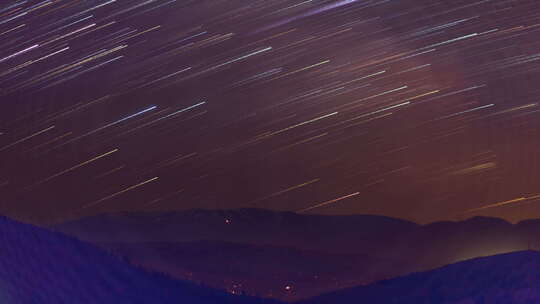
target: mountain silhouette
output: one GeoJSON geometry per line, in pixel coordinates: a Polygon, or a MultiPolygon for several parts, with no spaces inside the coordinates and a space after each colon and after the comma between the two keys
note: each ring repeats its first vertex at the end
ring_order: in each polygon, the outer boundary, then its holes
{"type": "Polygon", "coordinates": [[[291,212],[281,212],[258,209],[209,210],[196,209],[192,210],[169,212],[126,212],[102,214],[60,224],[51,228],[94,243],[103,242],[186,242],[204,240],[210,240],[289,247],[313,250],[341,253],[367,253],[385,248],[389,241],[395,241],[395,231],[405,232],[414,230],[419,225],[406,221],[382,216],[368,215],[354,215],[336,216],[299,214],[291,212]]]}
{"type": "Polygon", "coordinates": [[[529,304],[540,303],[540,252],[532,251],[521,251],[510,253],[473,259],[445,266],[431,271],[416,273],[393,279],[381,281],[370,285],[341,290],[333,293],[323,295],[309,300],[298,302],[298,304],[331,304],[335,303],[344,304],[368,303],[387,304],[395,303],[404,304],[430,304],[434,303],[455,304],[479,304],[483,303],[498,304],[529,304]]]}
{"type": "Polygon", "coordinates": [[[290,301],[314,296],[339,289],[426,270],[473,258],[523,250],[540,245],[540,220],[530,220],[513,224],[497,218],[476,217],[461,221],[445,221],[422,225],[398,219],[374,215],[314,215],[256,209],[237,209],[233,210],[196,210],[146,213],[138,212],[110,213],[85,218],[57,225],[54,229],[99,245],[119,254],[127,256],[135,263],[150,269],[163,271],[176,277],[205,283],[217,288],[229,290],[239,288],[249,294],[267,296],[290,301]],[[272,273],[273,280],[253,280],[254,273],[272,273]],[[295,286],[296,290],[282,290],[286,282],[295,286]],[[282,261],[273,268],[267,267],[277,260],[282,261]],[[313,266],[305,267],[304,261],[311,261],[313,266]],[[235,268],[226,262],[235,260],[235,268]],[[219,280],[221,275],[227,280],[219,280]]]}
{"type": "Polygon", "coordinates": [[[11,304],[84,303],[145,303],[179,303],[202,304],[235,303],[269,303],[274,301],[261,300],[243,296],[235,296],[185,281],[175,280],[159,273],[151,273],[131,265],[121,258],[73,238],[30,225],[17,222],[1,216],[0,224],[0,303],[11,304]]]}

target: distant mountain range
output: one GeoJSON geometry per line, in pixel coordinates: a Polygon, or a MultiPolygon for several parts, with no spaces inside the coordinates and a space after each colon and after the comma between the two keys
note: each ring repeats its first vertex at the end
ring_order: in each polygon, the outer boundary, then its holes
{"type": "Polygon", "coordinates": [[[366,303],[389,304],[479,304],[527,304],[540,303],[540,252],[532,251],[521,251],[464,261],[426,272],[416,273],[393,279],[378,282],[374,284],[342,290],[297,303],[299,304],[351,304],[366,303]]]}
{"type": "Polygon", "coordinates": [[[94,304],[123,303],[127,304],[170,303],[210,304],[233,303],[251,304],[260,303],[275,303],[274,301],[257,299],[243,296],[235,296],[185,281],[175,280],[162,274],[148,272],[133,266],[120,258],[88,244],[67,236],[30,225],[20,223],[0,216],[0,304],[56,304],[61,303],[94,304]]]}
{"type": "MultiPolygon", "coordinates": [[[[302,289],[320,291],[326,286],[334,291],[297,302],[299,304],[347,304],[351,303],[404,304],[440,303],[449,304],[513,303],[517,304],[540,303],[540,252],[528,250],[472,259],[424,272],[419,272],[381,281],[380,275],[408,271],[409,265],[426,265],[420,261],[428,254],[403,258],[411,264],[369,256],[359,253],[334,253],[331,247],[325,252],[304,249],[237,243],[212,240],[184,242],[117,242],[99,244],[113,251],[125,254],[152,269],[177,271],[198,280],[207,278],[214,285],[226,278],[243,278],[246,286],[260,284],[262,293],[273,282],[278,282],[274,296],[290,299],[307,296],[310,292],[302,289]],[[361,278],[378,282],[342,289],[346,285],[357,285],[361,278]],[[280,293],[284,290],[292,295],[288,297],[280,293]],[[331,285],[333,281],[349,283],[331,285]],[[315,277],[308,280],[303,275],[315,277]],[[312,280],[320,280],[318,285],[312,280]]],[[[243,283],[237,281],[237,289],[227,293],[182,280],[173,279],[159,272],[149,272],[132,265],[123,258],[63,234],[0,217],[0,303],[13,304],[80,303],[132,303],[247,304],[278,304],[274,301],[229,293],[241,293],[243,283]]],[[[463,241],[464,234],[477,237],[482,229],[485,236],[515,231],[501,236],[494,246],[513,245],[513,237],[524,235],[522,240],[533,242],[531,234],[535,233],[535,220],[512,225],[496,219],[476,218],[464,222],[442,223],[425,226],[414,226],[418,234],[435,238],[433,250],[447,249],[450,257],[456,242],[463,241]]],[[[488,239],[475,248],[490,244],[488,239]]],[[[383,223],[389,223],[389,219],[383,219],[383,223]]]]}
{"type": "Polygon", "coordinates": [[[382,216],[363,215],[332,216],[299,214],[288,212],[279,212],[260,209],[238,209],[234,210],[196,210],[173,212],[103,214],[57,225],[54,229],[102,246],[113,252],[126,256],[132,261],[147,268],[166,272],[175,277],[197,281],[235,293],[244,291],[250,294],[273,297],[289,301],[296,300],[343,288],[370,283],[383,279],[431,269],[466,259],[534,248],[537,243],[540,247],[540,220],[531,220],[513,224],[500,219],[479,217],[457,222],[440,222],[424,225],[382,216]]]}
{"type": "Polygon", "coordinates": [[[290,247],[304,249],[345,253],[371,252],[377,248],[365,248],[366,243],[385,248],[389,240],[394,240],[396,231],[412,231],[418,226],[414,223],[386,217],[368,215],[344,216],[305,215],[289,212],[278,212],[260,209],[208,210],[195,210],[172,212],[132,212],[103,214],[58,225],[52,228],[88,241],[95,242],[187,242],[203,240],[209,240],[290,247]],[[349,242],[355,239],[355,243],[349,242]]]}

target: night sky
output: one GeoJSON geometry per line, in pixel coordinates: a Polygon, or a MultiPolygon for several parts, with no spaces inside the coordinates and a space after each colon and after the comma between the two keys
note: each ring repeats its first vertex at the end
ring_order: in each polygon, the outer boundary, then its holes
{"type": "Polygon", "coordinates": [[[498,216],[512,221],[540,216],[540,5],[537,0],[451,0],[297,0],[89,0],[5,1],[0,4],[0,213],[36,223],[50,223],[104,212],[123,211],[160,211],[199,208],[223,209],[251,207],[322,214],[380,214],[424,222],[481,215],[498,216]]]}

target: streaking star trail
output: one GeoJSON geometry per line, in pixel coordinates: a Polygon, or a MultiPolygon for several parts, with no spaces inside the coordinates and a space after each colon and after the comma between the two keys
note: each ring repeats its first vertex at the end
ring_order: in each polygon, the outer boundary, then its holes
{"type": "Polygon", "coordinates": [[[536,1],[342,0],[313,0],[239,1],[101,0],[5,1],[0,4],[0,177],[1,213],[41,225],[104,212],[132,210],[153,211],[199,208],[220,209],[251,207],[330,214],[368,213],[399,217],[422,223],[478,215],[500,216],[512,221],[540,216],[540,206],[534,198],[540,190],[540,111],[537,104],[540,94],[540,7],[536,1]]]}

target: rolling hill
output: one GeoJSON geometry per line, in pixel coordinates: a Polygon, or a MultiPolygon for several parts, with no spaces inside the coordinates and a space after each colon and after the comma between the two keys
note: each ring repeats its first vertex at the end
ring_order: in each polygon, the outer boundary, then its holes
{"type": "Polygon", "coordinates": [[[447,304],[479,304],[483,303],[498,304],[531,304],[540,302],[540,252],[532,251],[522,251],[473,259],[445,266],[428,272],[416,273],[393,279],[382,281],[366,286],[351,288],[320,296],[306,301],[298,302],[298,304],[355,304],[360,303],[395,304],[430,304],[434,303],[447,304]]]}
{"type": "Polygon", "coordinates": [[[242,296],[235,296],[185,281],[177,280],[156,272],[151,273],[131,265],[123,259],[99,249],[94,246],[64,235],[1,217],[0,224],[0,303],[11,304],[84,303],[145,303],[181,303],[200,304],[237,303],[248,304],[274,302],[242,296]]]}

